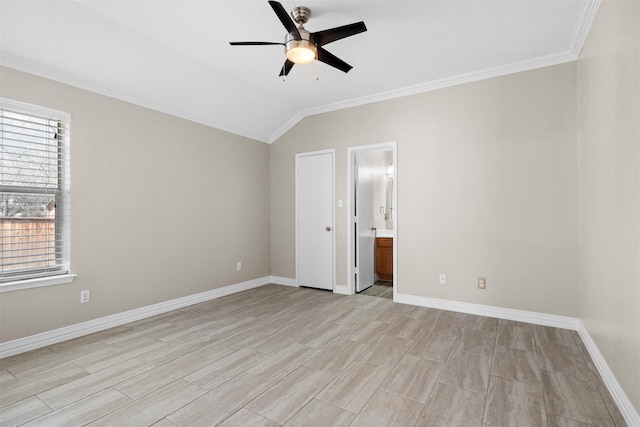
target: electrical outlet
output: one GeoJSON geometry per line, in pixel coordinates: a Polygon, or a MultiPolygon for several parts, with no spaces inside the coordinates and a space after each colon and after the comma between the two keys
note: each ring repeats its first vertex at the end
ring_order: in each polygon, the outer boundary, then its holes
{"type": "Polygon", "coordinates": [[[440,274],[439,275],[439,283],[444,285],[445,283],[446,285],[446,274],[442,273],[440,274]]]}
{"type": "Polygon", "coordinates": [[[477,285],[479,289],[486,289],[486,278],[482,277],[478,277],[477,285]]]}
{"type": "Polygon", "coordinates": [[[90,290],[82,290],[80,296],[80,303],[88,303],[90,300],[90,290]]]}
{"type": "Polygon", "coordinates": [[[241,262],[237,262],[236,266],[236,270],[239,271],[241,271],[242,267],[242,263],[241,262]]]}

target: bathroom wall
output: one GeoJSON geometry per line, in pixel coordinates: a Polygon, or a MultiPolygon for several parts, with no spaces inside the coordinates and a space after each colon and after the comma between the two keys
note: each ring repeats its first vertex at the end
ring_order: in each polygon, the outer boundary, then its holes
{"type": "Polygon", "coordinates": [[[389,151],[381,150],[373,150],[359,153],[359,155],[366,156],[371,163],[371,173],[373,176],[374,187],[373,196],[373,203],[371,208],[373,211],[374,226],[378,229],[392,228],[394,223],[385,221],[385,215],[387,207],[387,197],[388,177],[387,173],[388,157],[389,151]],[[386,226],[389,223],[391,227],[386,226]]]}

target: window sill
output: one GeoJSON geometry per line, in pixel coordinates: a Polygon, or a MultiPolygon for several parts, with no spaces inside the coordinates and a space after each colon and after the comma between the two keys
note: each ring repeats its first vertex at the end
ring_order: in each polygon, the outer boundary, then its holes
{"type": "Polygon", "coordinates": [[[77,277],[77,274],[64,274],[53,276],[7,282],[0,285],[0,293],[8,292],[33,288],[56,285],[70,283],[77,277]]]}

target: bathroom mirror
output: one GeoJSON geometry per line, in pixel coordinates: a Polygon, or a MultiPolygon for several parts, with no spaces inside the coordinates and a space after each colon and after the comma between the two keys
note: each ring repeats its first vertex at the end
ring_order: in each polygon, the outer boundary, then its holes
{"type": "Polygon", "coordinates": [[[393,206],[393,199],[394,201],[393,193],[394,183],[394,179],[393,177],[389,177],[388,181],[387,190],[387,210],[388,220],[390,221],[394,221],[395,219],[395,206],[393,206]]]}

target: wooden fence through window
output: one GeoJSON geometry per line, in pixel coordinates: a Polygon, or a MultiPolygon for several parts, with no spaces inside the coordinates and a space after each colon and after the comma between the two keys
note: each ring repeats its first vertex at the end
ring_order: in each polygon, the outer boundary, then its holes
{"type": "Polygon", "coordinates": [[[55,228],[55,218],[30,218],[12,217],[0,219],[0,271],[5,272],[16,270],[52,267],[56,265],[55,244],[56,237],[55,228]]]}

